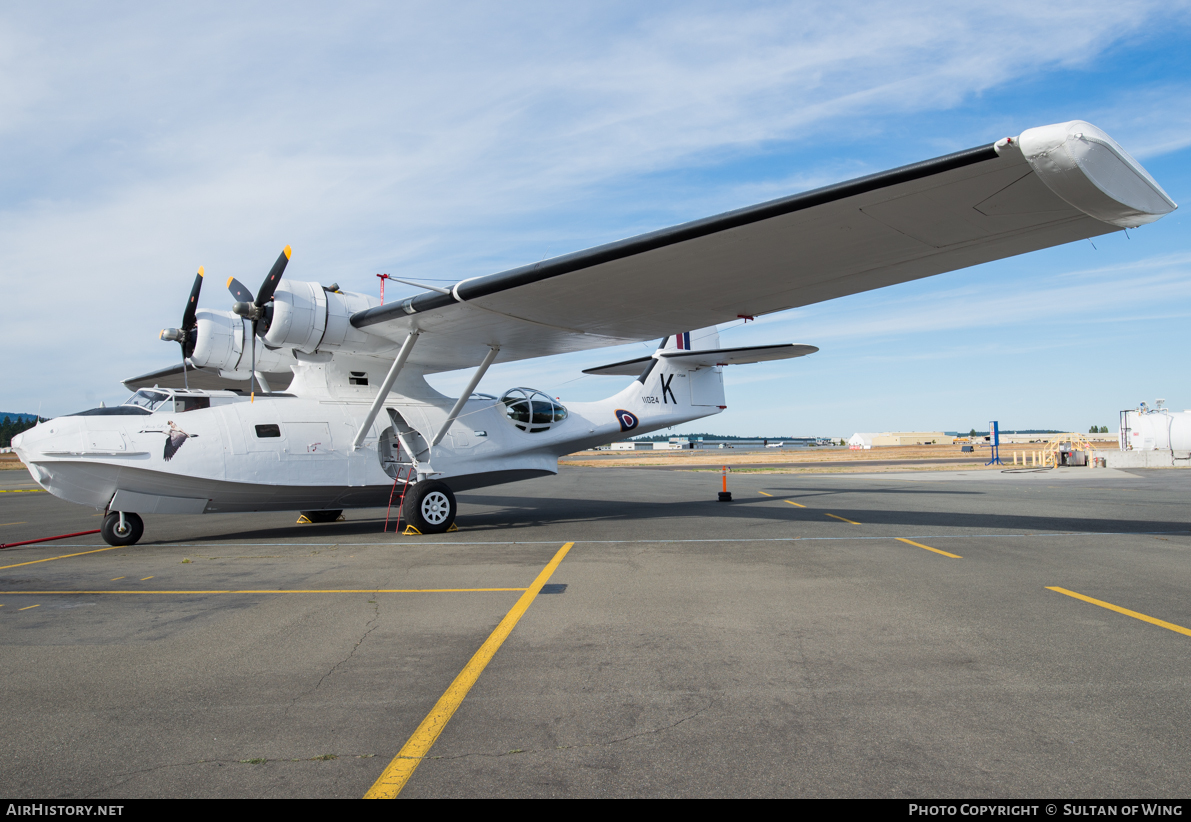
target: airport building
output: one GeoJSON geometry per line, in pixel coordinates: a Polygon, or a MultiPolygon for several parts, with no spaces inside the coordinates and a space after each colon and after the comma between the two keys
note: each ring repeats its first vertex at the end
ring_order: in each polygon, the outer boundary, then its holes
{"type": "Polygon", "coordinates": [[[930,431],[928,432],[908,432],[856,433],[848,441],[849,447],[855,450],[865,450],[877,446],[924,445],[945,443],[950,444],[953,438],[941,431],[930,431]]]}

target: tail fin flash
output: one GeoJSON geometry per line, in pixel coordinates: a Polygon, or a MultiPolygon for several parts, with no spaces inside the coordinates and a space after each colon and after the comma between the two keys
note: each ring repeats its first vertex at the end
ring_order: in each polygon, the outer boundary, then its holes
{"type": "Polygon", "coordinates": [[[669,336],[661,343],[660,350],[667,351],[677,350],[686,351],[693,351],[719,348],[719,335],[716,326],[683,332],[669,336]]]}

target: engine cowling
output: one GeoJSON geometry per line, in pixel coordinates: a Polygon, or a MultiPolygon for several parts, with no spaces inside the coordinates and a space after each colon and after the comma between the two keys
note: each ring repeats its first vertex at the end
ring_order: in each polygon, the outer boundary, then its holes
{"type": "Polygon", "coordinates": [[[353,313],[372,307],[377,302],[363,295],[350,292],[327,291],[318,283],[295,281],[284,281],[278,285],[270,307],[271,317],[264,339],[270,346],[292,348],[305,353],[340,350],[365,351],[374,349],[384,343],[350,326],[350,318],[353,313]]]}
{"type": "MultiPolygon", "coordinates": [[[[189,359],[195,366],[213,368],[247,379],[250,375],[252,354],[251,343],[252,328],[249,321],[229,312],[200,309],[196,312],[197,324],[197,338],[194,351],[189,359]]],[[[259,338],[256,342],[256,370],[263,372],[287,371],[294,360],[289,350],[269,350],[259,338]]]]}

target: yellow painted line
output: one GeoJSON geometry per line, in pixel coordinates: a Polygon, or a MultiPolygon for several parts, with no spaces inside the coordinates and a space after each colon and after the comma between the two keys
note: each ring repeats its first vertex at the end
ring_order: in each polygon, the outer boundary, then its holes
{"type": "Polygon", "coordinates": [[[759,493],[768,497],[772,497],[773,495],[763,491],[759,491],[759,493]]]}
{"type": "Polygon", "coordinates": [[[569,542],[562,546],[462,670],[363,798],[395,798],[401,791],[487,665],[574,544],[569,542]]]}
{"type": "Polygon", "coordinates": [[[894,538],[899,541],[917,547],[943,555],[952,558],[962,558],[961,556],[957,555],[924,545],[905,538],[894,538]]]}
{"type": "Polygon", "coordinates": [[[861,524],[846,518],[829,513],[825,513],[825,515],[851,524],[861,524]]]}
{"type": "Polygon", "coordinates": [[[40,603],[36,605],[28,606],[27,607],[18,609],[20,611],[27,610],[33,608],[40,607],[40,603]]]}
{"type": "Polygon", "coordinates": [[[153,578],[153,576],[148,576],[146,577],[141,579],[141,581],[146,581],[153,578]]]}
{"type": "Polygon", "coordinates": [[[105,551],[128,546],[113,546],[89,551],[47,558],[4,566],[0,566],[0,570],[45,562],[74,557],[105,551]]]}
{"type": "Polygon", "coordinates": [[[463,589],[267,589],[219,590],[84,590],[0,591],[0,596],[9,595],[70,595],[74,594],[95,595],[105,594],[122,595],[170,595],[261,594],[334,594],[425,593],[496,592],[525,592],[526,588],[465,588],[463,589]]]}
{"type": "Polygon", "coordinates": [[[0,489],[0,493],[45,493],[45,489],[0,489]]]}
{"type": "Polygon", "coordinates": [[[784,500],[784,502],[802,508],[806,508],[806,506],[789,500],[784,500]]]}
{"type": "Polygon", "coordinates": [[[121,576],[123,577],[113,578],[109,581],[117,581],[121,579],[125,579],[127,577],[121,576]]]}
{"type": "Polygon", "coordinates": [[[0,523],[0,526],[5,526],[19,524],[27,524],[27,522],[25,521],[17,521],[19,522],[0,523]]]}
{"type": "Polygon", "coordinates": [[[1052,587],[1048,586],[1047,589],[1114,611],[1133,618],[1153,624],[1184,635],[1191,636],[1191,629],[1161,620],[1099,600],[1059,587],[1052,587]]]}

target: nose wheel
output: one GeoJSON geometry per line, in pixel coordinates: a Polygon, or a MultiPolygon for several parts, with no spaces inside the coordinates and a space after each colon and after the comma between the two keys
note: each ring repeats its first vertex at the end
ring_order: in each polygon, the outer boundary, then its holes
{"type": "Polygon", "coordinates": [[[457,506],[454,494],[445,483],[435,480],[425,480],[416,484],[406,494],[402,509],[403,516],[407,523],[414,526],[421,534],[434,534],[446,532],[453,523],[457,512],[457,506]]]}
{"type": "Polygon", "coordinates": [[[105,542],[112,546],[125,546],[137,543],[143,534],[144,530],[144,525],[142,520],[137,514],[129,512],[112,512],[105,517],[101,525],[101,535],[105,542]]]}

